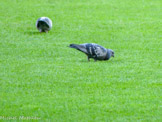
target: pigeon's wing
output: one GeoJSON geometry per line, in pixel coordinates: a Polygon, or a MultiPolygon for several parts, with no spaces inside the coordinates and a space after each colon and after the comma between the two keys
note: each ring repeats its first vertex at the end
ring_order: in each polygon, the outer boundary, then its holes
{"type": "Polygon", "coordinates": [[[86,54],[88,54],[88,52],[86,48],[85,44],[78,45],[76,44],[70,44],[70,46],[68,47],[74,48],[86,54]]]}
{"type": "Polygon", "coordinates": [[[48,25],[50,29],[52,26],[52,22],[49,18],[45,17],[47,18],[44,18],[44,20],[48,25]]]}
{"type": "Polygon", "coordinates": [[[107,54],[107,49],[97,44],[93,44],[95,43],[91,44],[93,45],[93,49],[97,59],[101,59],[101,60],[105,58],[107,54]]]}
{"type": "Polygon", "coordinates": [[[38,24],[38,28],[41,27],[47,29],[49,28],[49,25],[44,21],[39,21],[38,24]]]}

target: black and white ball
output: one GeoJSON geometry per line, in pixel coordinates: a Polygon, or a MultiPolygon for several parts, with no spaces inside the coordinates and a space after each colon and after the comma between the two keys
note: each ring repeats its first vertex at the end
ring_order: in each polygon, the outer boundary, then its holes
{"type": "Polygon", "coordinates": [[[39,31],[40,32],[49,32],[47,31],[51,30],[52,26],[52,22],[50,18],[46,17],[40,17],[36,22],[36,27],[39,31]]]}

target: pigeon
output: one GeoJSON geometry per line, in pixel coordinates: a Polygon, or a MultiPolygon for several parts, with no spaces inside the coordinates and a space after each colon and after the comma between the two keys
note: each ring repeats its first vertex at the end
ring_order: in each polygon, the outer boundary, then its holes
{"type": "Polygon", "coordinates": [[[47,17],[40,17],[36,22],[36,26],[40,33],[41,32],[46,32],[47,33],[52,27],[52,23],[51,19],[50,19],[47,17]]]}
{"type": "Polygon", "coordinates": [[[91,57],[92,59],[93,57],[94,61],[101,60],[108,60],[111,58],[109,57],[114,57],[114,51],[110,49],[107,49],[97,44],[93,43],[86,43],[82,44],[70,44],[69,48],[70,46],[70,48],[74,48],[86,54],[89,62],[91,57]]]}

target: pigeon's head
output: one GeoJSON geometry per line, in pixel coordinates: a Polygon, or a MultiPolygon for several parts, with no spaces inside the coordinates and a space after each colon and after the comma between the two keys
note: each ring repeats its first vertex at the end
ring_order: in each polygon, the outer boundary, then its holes
{"type": "Polygon", "coordinates": [[[114,51],[110,49],[109,49],[111,56],[112,57],[116,57],[114,55],[114,51]]]}

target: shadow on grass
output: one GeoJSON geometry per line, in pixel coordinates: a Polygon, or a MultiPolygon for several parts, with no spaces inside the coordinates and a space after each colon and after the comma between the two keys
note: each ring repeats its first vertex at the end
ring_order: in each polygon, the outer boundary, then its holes
{"type": "Polygon", "coordinates": [[[95,61],[90,60],[92,61],[89,61],[85,59],[86,60],[83,59],[78,61],[84,63],[90,63],[95,61]]]}
{"type": "Polygon", "coordinates": [[[28,32],[24,32],[24,34],[31,35],[38,35],[47,34],[43,32],[41,33],[37,31],[26,31],[28,32]]]}
{"type": "Polygon", "coordinates": [[[89,60],[91,61],[85,60],[87,59],[83,59],[78,61],[84,63],[121,63],[122,61],[123,60],[115,59],[117,60],[113,59],[100,61],[96,61],[96,62],[92,59],[89,60]]]}
{"type": "Polygon", "coordinates": [[[79,62],[86,63],[97,63],[102,62],[102,63],[107,61],[95,61],[92,59],[89,61],[85,59],[86,60],[79,60],[79,62]]]}

